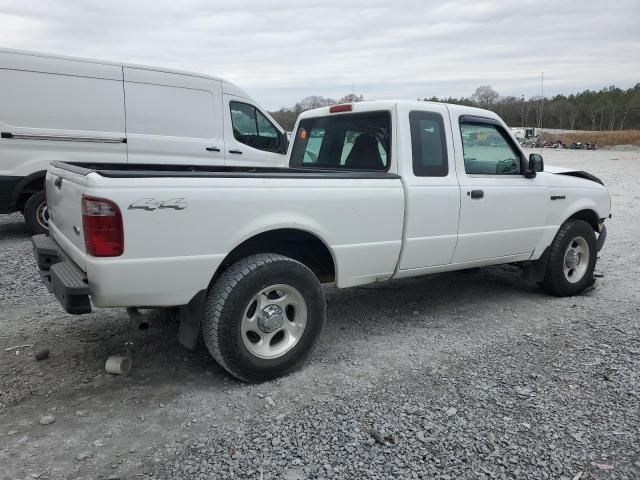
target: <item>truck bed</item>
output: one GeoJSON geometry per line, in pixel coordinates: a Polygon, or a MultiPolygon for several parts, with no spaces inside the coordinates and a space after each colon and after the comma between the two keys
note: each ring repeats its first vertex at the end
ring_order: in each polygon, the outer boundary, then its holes
{"type": "Polygon", "coordinates": [[[85,272],[93,301],[98,306],[165,306],[186,305],[201,289],[206,289],[217,268],[230,252],[264,232],[303,232],[316,238],[325,244],[338,268],[334,279],[340,287],[369,283],[389,278],[395,272],[401,248],[404,217],[404,189],[399,175],[387,172],[319,170],[303,168],[208,167],[181,165],[92,164],[53,162],[47,176],[47,200],[53,213],[50,225],[51,236],[81,271],[85,272]],[[124,252],[114,258],[97,258],[86,254],[81,207],[83,197],[107,199],[117,205],[121,213],[124,233],[124,252]],[[156,207],[166,202],[172,203],[170,207],[156,207]]]}

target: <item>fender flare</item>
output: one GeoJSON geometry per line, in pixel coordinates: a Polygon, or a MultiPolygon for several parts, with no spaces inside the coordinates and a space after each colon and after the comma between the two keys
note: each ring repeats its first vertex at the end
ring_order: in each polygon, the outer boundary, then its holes
{"type": "MultiPolygon", "coordinates": [[[[290,217],[287,221],[282,221],[278,219],[265,216],[240,233],[226,249],[225,257],[221,264],[225,262],[231,253],[237,248],[246,242],[257,236],[271,232],[290,229],[295,230],[311,235],[321,242],[328,251],[331,257],[334,267],[336,279],[338,278],[338,271],[339,267],[336,253],[331,243],[326,240],[327,234],[320,228],[303,216],[290,217]]],[[[220,264],[212,275],[212,282],[216,275],[220,269],[220,264]]]]}
{"type": "Polygon", "coordinates": [[[46,176],[47,170],[41,170],[30,174],[22,179],[14,188],[11,194],[9,201],[9,207],[13,209],[16,208],[17,202],[20,195],[24,187],[28,185],[36,180],[44,179],[46,176]]]}
{"type": "Polygon", "coordinates": [[[250,240],[261,235],[284,230],[294,230],[309,235],[319,241],[329,253],[334,269],[334,274],[337,280],[338,274],[338,264],[336,254],[331,245],[326,241],[324,236],[319,233],[308,225],[301,223],[284,223],[268,226],[268,224],[261,225],[257,228],[247,231],[235,241],[232,248],[230,248],[224,258],[220,263],[213,274],[209,287],[211,286],[221,270],[221,266],[224,264],[234,251],[250,240]]]}

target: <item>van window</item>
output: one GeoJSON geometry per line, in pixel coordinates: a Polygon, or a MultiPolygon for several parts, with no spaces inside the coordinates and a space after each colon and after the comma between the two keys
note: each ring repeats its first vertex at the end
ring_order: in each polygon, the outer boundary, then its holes
{"type": "Polygon", "coordinates": [[[126,95],[127,127],[128,133],[193,138],[216,138],[213,97],[209,91],[196,89],[131,82],[125,82],[126,95]]]}
{"type": "Polygon", "coordinates": [[[0,69],[0,109],[0,122],[11,126],[32,128],[95,132],[124,133],[124,100],[122,88],[122,81],[16,70],[0,69]]]}
{"type": "Polygon", "coordinates": [[[413,171],[415,176],[438,176],[440,177],[448,175],[448,162],[444,124],[442,116],[438,113],[419,111],[413,111],[409,113],[411,134],[413,165],[413,171]]]}
{"type": "Polygon", "coordinates": [[[304,119],[299,123],[291,153],[290,165],[294,167],[384,171],[388,170],[390,163],[390,147],[391,143],[390,130],[391,121],[389,112],[379,112],[355,113],[304,119]]]}
{"type": "Polygon", "coordinates": [[[234,138],[239,142],[260,150],[272,152],[278,151],[280,146],[280,131],[267,119],[268,118],[253,106],[245,103],[232,101],[230,105],[231,116],[234,138]]]}

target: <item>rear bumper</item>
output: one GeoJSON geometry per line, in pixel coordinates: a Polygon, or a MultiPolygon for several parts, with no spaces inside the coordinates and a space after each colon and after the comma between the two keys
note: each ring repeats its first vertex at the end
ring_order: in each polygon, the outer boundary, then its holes
{"type": "Polygon", "coordinates": [[[45,235],[35,235],[31,239],[40,274],[47,289],[53,293],[65,310],[71,314],[82,314],[91,312],[91,304],[89,296],[89,287],[84,274],[71,260],[67,258],[52,237],[45,235]]]}

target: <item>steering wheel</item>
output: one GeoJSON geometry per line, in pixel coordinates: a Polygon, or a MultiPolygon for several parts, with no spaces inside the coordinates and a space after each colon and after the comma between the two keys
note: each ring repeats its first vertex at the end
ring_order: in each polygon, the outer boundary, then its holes
{"type": "Polygon", "coordinates": [[[514,174],[518,172],[517,164],[514,158],[508,158],[498,162],[496,166],[496,174],[514,174]]]}

